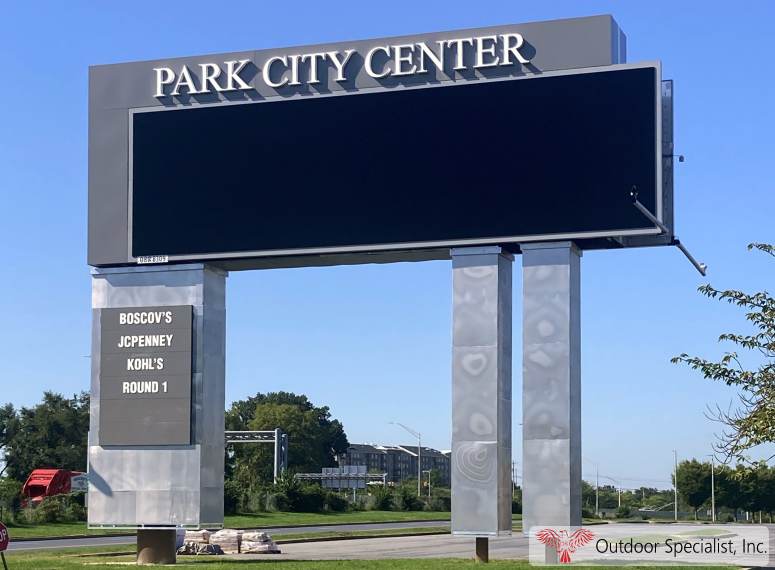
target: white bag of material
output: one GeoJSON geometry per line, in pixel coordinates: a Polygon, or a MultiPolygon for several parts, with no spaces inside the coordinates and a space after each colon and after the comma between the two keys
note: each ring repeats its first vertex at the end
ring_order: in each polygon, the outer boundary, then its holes
{"type": "Polygon", "coordinates": [[[186,530],[183,543],[195,542],[201,544],[208,544],[211,535],[210,531],[205,529],[201,530],[186,530]]]}
{"type": "Polygon", "coordinates": [[[271,541],[271,537],[265,532],[259,531],[245,531],[242,535],[242,542],[248,541],[255,542],[266,542],[271,541]]]}
{"type": "Polygon", "coordinates": [[[216,555],[223,554],[219,546],[195,542],[188,542],[177,549],[177,554],[184,555],[216,555]]]}
{"type": "Polygon", "coordinates": [[[270,539],[269,541],[255,541],[243,540],[241,544],[241,552],[244,554],[279,554],[280,550],[274,542],[270,539]]]}
{"type": "Polygon", "coordinates": [[[240,544],[242,531],[231,529],[224,529],[211,534],[209,538],[210,544],[216,545],[220,547],[224,554],[238,554],[240,551],[240,544]]]}

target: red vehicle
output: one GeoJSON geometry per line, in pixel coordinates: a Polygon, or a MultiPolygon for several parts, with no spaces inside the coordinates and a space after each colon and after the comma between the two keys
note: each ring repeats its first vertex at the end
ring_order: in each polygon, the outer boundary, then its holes
{"type": "Polygon", "coordinates": [[[46,497],[86,490],[86,474],[81,472],[58,469],[34,469],[24,484],[22,491],[25,506],[38,504],[46,497]]]}

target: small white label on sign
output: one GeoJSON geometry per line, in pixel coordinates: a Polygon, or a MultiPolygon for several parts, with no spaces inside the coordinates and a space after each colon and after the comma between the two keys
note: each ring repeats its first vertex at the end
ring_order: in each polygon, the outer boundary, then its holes
{"type": "Polygon", "coordinates": [[[168,263],[169,259],[167,255],[155,255],[151,256],[140,256],[136,259],[138,264],[147,264],[168,263]]]}

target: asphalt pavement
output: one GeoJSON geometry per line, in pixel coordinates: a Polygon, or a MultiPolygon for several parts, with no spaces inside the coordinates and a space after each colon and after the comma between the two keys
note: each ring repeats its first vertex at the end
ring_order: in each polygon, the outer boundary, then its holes
{"type": "MultiPolygon", "coordinates": [[[[320,532],[361,531],[370,530],[386,530],[410,528],[449,527],[449,521],[418,521],[416,522],[366,523],[308,526],[284,527],[265,529],[272,536],[278,538],[285,534],[320,532]]],[[[37,540],[12,541],[9,546],[10,551],[54,549],[61,549],[65,548],[122,545],[136,545],[136,536],[131,536],[94,536],[78,538],[47,539],[37,540]]]]}

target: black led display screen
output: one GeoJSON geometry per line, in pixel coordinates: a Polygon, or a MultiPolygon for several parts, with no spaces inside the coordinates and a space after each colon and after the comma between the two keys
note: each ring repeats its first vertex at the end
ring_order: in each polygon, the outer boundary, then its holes
{"type": "Polygon", "coordinates": [[[526,236],[593,235],[653,227],[633,206],[628,192],[638,185],[642,204],[656,214],[658,81],[655,68],[645,67],[514,80],[472,82],[456,85],[327,96],[134,113],[132,130],[131,245],[132,255],[188,255],[317,250],[343,251],[370,246],[421,247],[428,244],[513,243],[526,236]]]}

